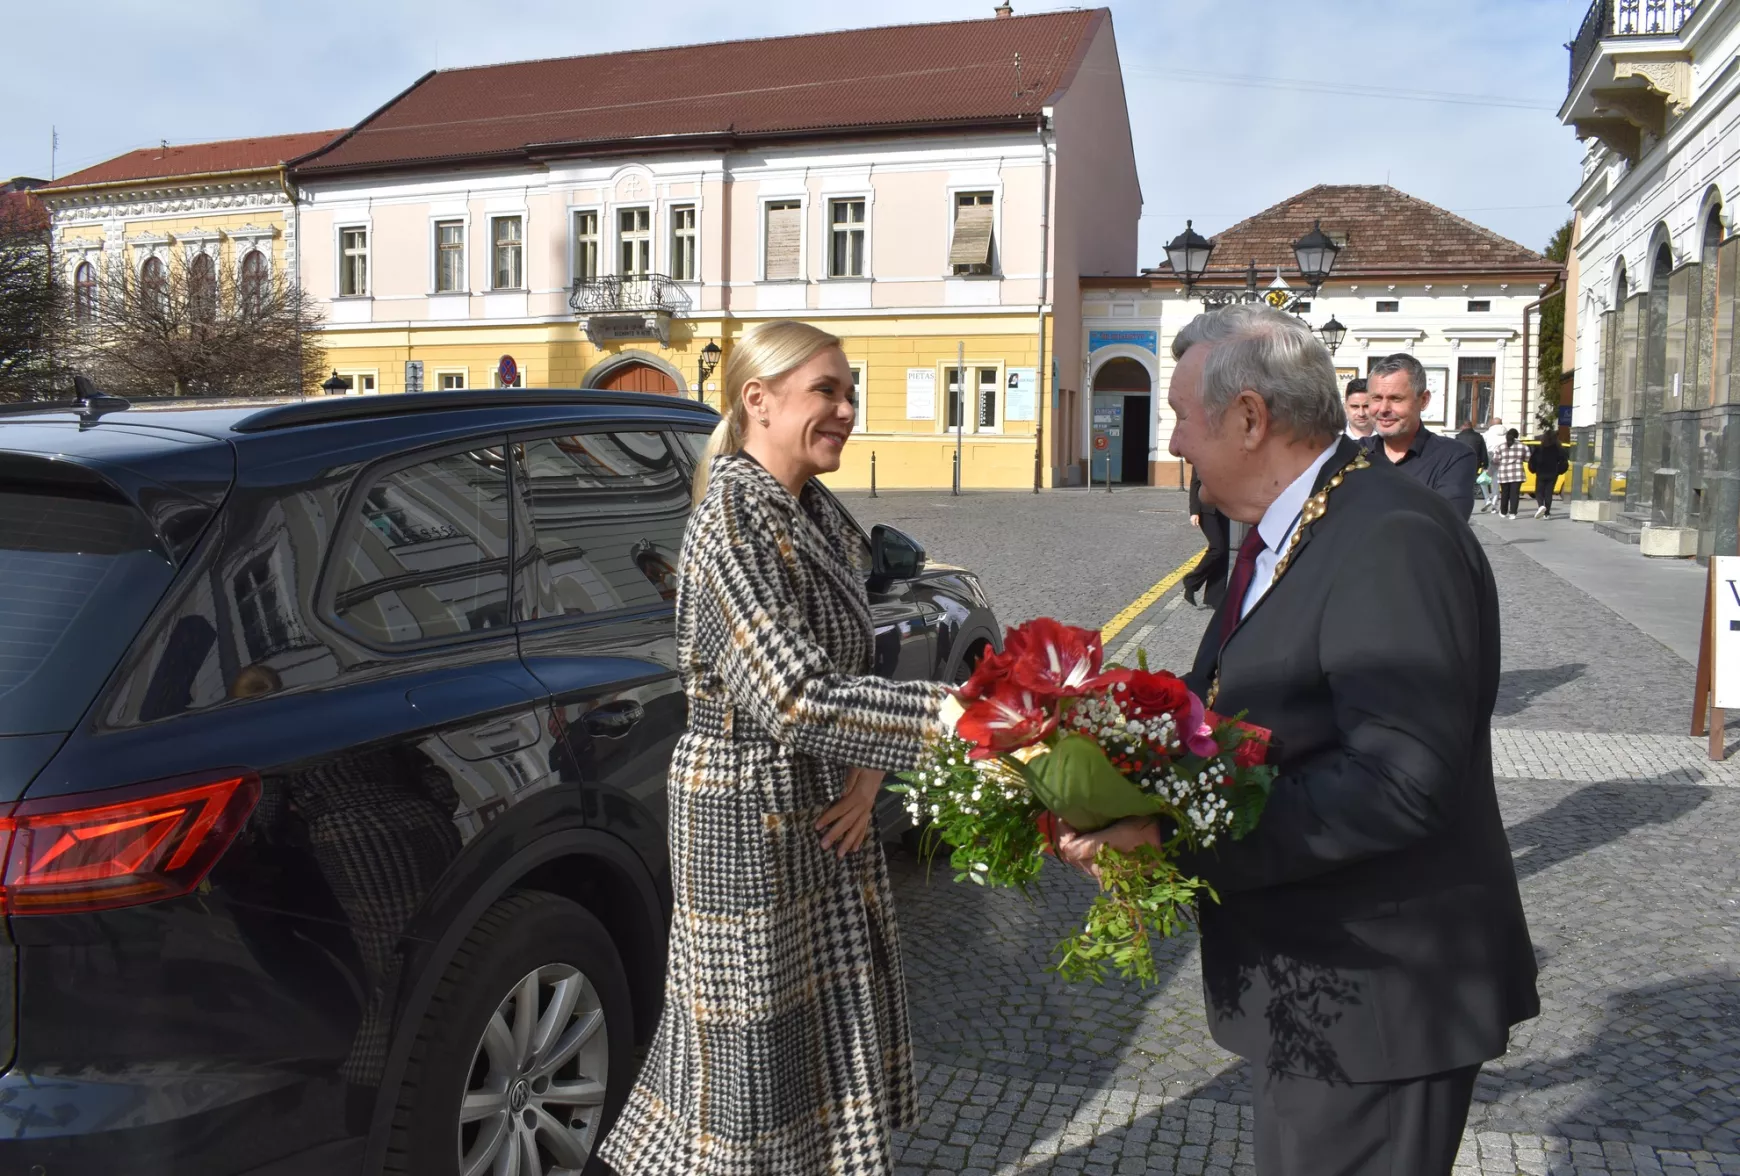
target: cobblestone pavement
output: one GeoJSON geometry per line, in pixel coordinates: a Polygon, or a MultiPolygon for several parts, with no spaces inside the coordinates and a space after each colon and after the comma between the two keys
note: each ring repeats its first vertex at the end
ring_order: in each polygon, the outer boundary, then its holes
{"type": "MultiPolygon", "coordinates": [[[[1692,667],[1520,553],[1490,542],[1505,624],[1504,676],[1493,744],[1500,797],[1541,968],[1542,1015],[1516,1029],[1509,1053],[1483,1071],[1457,1167],[1460,1173],[1663,1173],[1740,1175],[1740,853],[1740,761],[1712,765],[1684,730],[1692,667]]],[[[953,883],[945,861],[927,865],[891,850],[920,1063],[924,1121],[896,1141],[900,1174],[1252,1173],[1249,1093],[1243,1064],[1211,1042],[1204,1022],[1195,942],[1187,937],[1164,946],[1159,987],[1065,985],[1045,969],[1053,946],[1088,902],[1092,883],[1053,867],[1027,895],[953,883]]],[[[1042,613],[1099,625],[1196,549],[1182,514],[1134,520],[1153,559],[1101,573],[1088,591],[1073,581],[1106,521],[1082,517],[1093,504],[1067,502],[1025,513],[1017,548],[1003,530],[967,539],[945,525],[952,516],[977,532],[996,527],[996,511],[929,514],[910,526],[942,558],[981,568],[1007,622],[1042,613]],[[1072,557],[1037,566],[1021,553],[1036,548],[1072,557]]],[[[1158,665],[1187,663],[1208,614],[1182,606],[1174,591],[1111,642],[1113,654],[1138,640],[1158,665]]],[[[867,523],[888,508],[888,497],[853,506],[867,523]]],[[[1104,536],[1106,551],[1134,547],[1104,536]]]]}

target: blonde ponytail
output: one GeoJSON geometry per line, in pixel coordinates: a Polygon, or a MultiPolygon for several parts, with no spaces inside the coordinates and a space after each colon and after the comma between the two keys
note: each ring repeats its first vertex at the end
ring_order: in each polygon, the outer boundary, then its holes
{"type": "Polygon", "coordinates": [[[744,386],[752,380],[772,381],[800,366],[825,347],[841,347],[840,338],[798,320],[775,320],[752,327],[731,349],[723,370],[722,419],[712,434],[697,465],[693,488],[693,504],[698,507],[706,495],[712,459],[741,452],[747,431],[747,412],[742,397],[744,386]]]}

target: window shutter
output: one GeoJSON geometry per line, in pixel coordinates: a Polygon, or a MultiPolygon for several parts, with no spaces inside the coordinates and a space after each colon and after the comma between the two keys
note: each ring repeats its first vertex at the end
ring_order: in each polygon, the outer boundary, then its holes
{"type": "Polygon", "coordinates": [[[801,210],[798,204],[772,204],[767,207],[766,250],[765,277],[770,280],[801,278],[801,210]]]}
{"type": "Polygon", "coordinates": [[[985,266],[989,264],[992,234],[992,205],[972,205],[959,207],[956,215],[954,235],[949,259],[951,265],[985,266]]]}

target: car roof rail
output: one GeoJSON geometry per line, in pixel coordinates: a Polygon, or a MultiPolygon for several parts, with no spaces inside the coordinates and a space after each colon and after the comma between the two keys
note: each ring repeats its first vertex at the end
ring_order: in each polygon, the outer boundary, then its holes
{"type": "Polygon", "coordinates": [[[457,409],[478,408],[608,405],[650,409],[673,409],[716,417],[716,410],[700,402],[663,394],[590,389],[482,389],[333,397],[313,397],[260,410],[241,419],[231,427],[235,432],[254,433],[335,421],[457,409]]]}

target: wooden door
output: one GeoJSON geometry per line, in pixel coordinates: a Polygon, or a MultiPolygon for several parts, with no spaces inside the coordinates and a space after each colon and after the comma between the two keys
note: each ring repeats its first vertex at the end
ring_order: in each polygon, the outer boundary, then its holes
{"type": "Polygon", "coordinates": [[[679,390],[674,380],[664,371],[651,365],[637,362],[623,365],[610,370],[596,387],[611,390],[661,393],[676,395],[679,390]]]}

